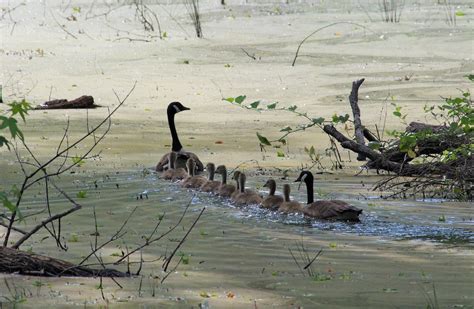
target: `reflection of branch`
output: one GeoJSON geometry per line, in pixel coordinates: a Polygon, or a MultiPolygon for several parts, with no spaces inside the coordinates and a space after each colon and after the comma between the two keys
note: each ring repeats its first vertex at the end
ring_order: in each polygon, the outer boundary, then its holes
{"type": "Polygon", "coordinates": [[[356,23],[350,22],[336,22],[319,28],[314,31],[307,36],[300,42],[296,51],[295,56],[292,63],[292,66],[295,66],[296,60],[299,54],[299,52],[301,47],[305,42],[307,40],[312,36],[318,32],[324,29],[331,27],[335,25],[342,24],[349,24],[357,26],[376,34],[377,33],[368,28],[362,25],[356,23]]]}

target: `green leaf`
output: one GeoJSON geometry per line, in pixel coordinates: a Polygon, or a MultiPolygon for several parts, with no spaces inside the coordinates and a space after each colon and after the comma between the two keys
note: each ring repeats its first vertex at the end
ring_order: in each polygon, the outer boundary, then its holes
{"type": "Polygon", "coordinates": [[[11,108],[12,115],[10,116],[16,116],[14,115],[19,114],[23,120],[23,121],[27,121],[25,119],[25,115],[27,115],[29,110],[31,109],[31,105],[24,99],[20,102],[17,102],[15,101],[11,103],[8,104],[11,108]]]}
{"type": "Polygon", "coordinates": [[[289,111],[294,111],[298,108],[297,107],[296,105],[293,105],[287,108],[289,111]]]}
{"type": "Polygon", "coordinates": [[[412,158],[416,158],[417,155],[416,154],[412,149],[410,149],[407,151],[407,155],[411,158],[414,159],[412,158]]]}
{"type": "Polygon", "coordinates": [[[309,154],[310,156],[314,156],[315,154],[315,150],[314,146],[311,146],[310,150],[309,148],[309,154]]]}
{"type": "Polygon", "coordinates": [[[325,121],[325,118],[321,117],[317,117],[319,118],[314,118],[312,119],[313,123],[320,125],[325,121]]]}
{"type": "Polygon", "coordinates": [[[393,114],[394,115],[398,117],[401,117],[401,113],[398,111],[394,111],[393,114]]]}
{"type": "Polygon", "coordinates": [[[23,134],[21,131],[18,127],[17,124],[17,120],[14,118],[10,117],[0,116],[0,120],[2,120],[2,122],[0,125],[0,129],[4,129],[8,127],[10,131],[10,133],[13,139],[14,138],[19,137],[22,141],[24,138],[23,134]]]}
{"type": "Polygon", "coordinates": [[[285,157],[285,154],[281,151],[277,151],[277,157],[285,157]]]}
{"type": "Polygon", "coordinates": [[[255,109],[256,108],[259,106],[260,102],[261,101],[256,101],[250,104],[250,107],[255,109]]]}
{"type": "Polygon", "coordinates": [[[230,98],[224,98],[221,100],[227,101],[231,103],[235,102],[234,101],[234,98],[232,97],[228,97],[230,98]]]}
{"type": "Polygon", "coordinates": [[[6,146],[8,149],[9,151],[10,149],[9,142],[4,136],[0,136],[0,147],[6,146]]]}
{"type": "Polygon", "coordinates": [[[246,95],[241,95],[237,97],[236,97],[234,101],[236,102],[234,103],[240,104],[246,99],[246,95]]]}
{"type": "Polygon", "coordinates": [[[465,16],[465,13],[461,11],[456,11],[455,15],[460,17],[465,16]]]}
{"type": "Polygon", "coordinates": [[[86,191],[82,191],[82,190],[76,193],[76,195],[77,198],[85,198],[87,197],[87,193],[86,191]]]}
{"type": "Polygon", "coordinates": [[[289,132],[293,130],[290,126],[286,126],[285,128],[280,129],[280,132],[289,132]]]}
{"type": "Polygon", "coordinates": [[[279,102],[277,102],[267,105],[267,109],[275,109],[278,103],[279,102]]]}
{"type": "Polygon", "coordinates": [[[16,206],[9,200],[7,195],[6,192],[2,192],[4,191],[0,192],[0,201],[2,202],[3,206],[9,210],[13,213],[16,209],[16,206]]]}
{"type": "Polygon", "coordinates": [[[268,146],[271,146],[271,144],[267,138],[261,135],[257,132],[256,134],[260,142],[260,144],[268,146]]]}
{"type": "Polygon", "coordinates": [[[78,165],[79,167],[86,162],[82,159],[82,157],[80,156],[75,156],[71,158],[72,161],[74,165],[78,165]]]}
{"type": "Polygon", "coordinates": [[[372,141],[368,143],[368,147],[374,150],[376,150],[380,149],[381,145],[379,142],[372,141]]]}
{"type": "Polygon", "coordinates": [[[474,81],[474,74],[470,74],[468,75],[465,76],[471,81],[474,81]]]}

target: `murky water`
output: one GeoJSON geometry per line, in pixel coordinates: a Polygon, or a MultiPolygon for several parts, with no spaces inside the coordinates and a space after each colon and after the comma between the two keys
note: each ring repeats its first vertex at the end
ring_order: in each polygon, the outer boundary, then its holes
{"type": "MultiPolygon", "coordinates": [[[[135,211],[126,228],[127,232],[123,240],[102,250],[101,255],[105,261],[114,261],[119,251],[138,245],[152,231],[160,216],[164,214],[164,221],[158,232],[164,232],[177,221],[187,204],[192,201],[187,215],[178,229],[162,241],[144,249],[143,257],[150,262],[144,265],[145,285],[138,279],[121,280],[124,289],[119,289],[111,282],[106,283],[105,296],[114,303],[139,304],[143,305],[157,303],[187,306],[206,303],[223,306],[233,305],[246,307],[261,303],[267,306],[320,305],[331,303],[347,304],[354,295],[362,295],[367,287],[371,292],[370,302],[363,296],[359,301],[360,305],[381,305],[387,297],[393,297],[388,291],[404,291],[410,281],[430,283],[451,276],[439,268],[452,258],[459,272],[469,271],[468,262],[474,239],[472,213],[468,204],[433,201],[387,201],[375,199],[361,200],[358,193],[365,188],[354,185],[354,177],[319,181],[317,192],[323,198],[345,199],[364,210],[360,223],[326,222],[307,219],[300,215],[285,215],[254,207],[238,208],[217,197],[182,189],[179,185],[160,180],[154,172],[146,170],[105,174],[75,174],[62,177],[61,186],[73,196],[80,191],[87,192],[86,197],[78,200],[85,208],[63,220],[63,235],[68,242],[69,250],[61,253],[45,230],[22,248],[76,262],[89,251],[94,229],[92,209],[96,209],[100,234],[99,242],[107,240],[130,214],[135,211]],[[201,219],[179,252],[189,258],[188,264],[182,264],[163,286],[160,284],[162,260],[153,261],[174,248],[203,207],[207,207],[201,219]],[[311,257],[322,248],[323,254],[314,265],[314,271],[323,275],[318,280],[309,278],[299,270],[289,252],[296,252],[298,245],[304,243],[311,257]],[[337,290],[343,288],[352,291],[343,297],[337,296],[337,290]],[[379,278],[379,271],[391,273],[379,278]],[[362,282],[366,288],[359,290],[362,282]],[[441,246],[436,252],[433,246],[441,246]]],[[[41,280],[48,282],[49,289],[43,287],[43,292],[29,297],[28,305],[41,304],[46,307],[52,304],[99,304],[103,302],[95,279],[81,279],[54,278],[41,280]],[[79,295],[72,292],[78,284],[83,286],[79,295]]],[[[33,213],[43,208],[42,188],[38,187],[37,192],[27,197],[23,214],[33,213]]],[[[16,284],[31,290],[37,278],[8,277],[16,284]]],[[[406,296],[406,305],[417,301],[424,305],[423,292],[417,291],[406,296]]],[[[304,202],[307,194],[293,183],[292,198],[304,202]]],[[[248,186],[261,188],[267,177],[249,177],[248,186]]],[[[63,198],[52,196],[52,206],[64,209],[66,204],[63,198]]],[[[467,286],[456,291],[459,297],[467,295],[467,286]]],[[[5,286],[0,283],[0,290],[5,294],[5,286]]]]}

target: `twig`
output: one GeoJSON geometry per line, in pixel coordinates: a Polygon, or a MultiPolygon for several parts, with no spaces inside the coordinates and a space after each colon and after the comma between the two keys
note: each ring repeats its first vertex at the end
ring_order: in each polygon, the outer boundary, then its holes
{"type": "Polygon", "coordinates": [[[169,257],[165,262],[163,265],[163,270],[166,271],[173,257],[184,242],[185,240],[192,230],[202,215],[206,208],[207,207],[203,207],[203,208],[185,235],[180,241],[174,250],[169,257]]]}
{"type": "Polygon", "coordinates": [[[355,23],[351,22],[336,22],[319,28],[314,31],[304,38],[299,44],[296,51],[295,56],[292,63],[292,66],[294,66],[296,62],[297,57],[298,57],[301,46],[312,36],[318,32],[324,29],[331,27],[335,25],[342,24],[348,24],[355,25],[362,28],[367,30],[375,34],[377,33],[374,31],[360,24],[355,23]]]}
{"type": "Polygon", "coordinates": [[[50,12],[50,13],[57,25],[67,34],[75,39],[78,39],[77,36],[76,36],[67,30],[65,26],[60,24],[57,20],[52,11],[51,9],[50,12]]]}

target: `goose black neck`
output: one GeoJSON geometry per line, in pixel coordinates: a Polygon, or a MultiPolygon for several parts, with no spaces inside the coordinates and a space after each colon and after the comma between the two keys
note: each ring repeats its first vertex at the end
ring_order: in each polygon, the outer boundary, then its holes
{"type": "Polygon", "coordinates": [[[276,184],[273,182],[272,181],[269,185],[269,196],[271,196],[275,195],[276,188],[276,184]]]}
{"type": "Polygon", "coordinates": [[[305,180],[306,185],[307,189],[307,204],[310,204],[314,202],[314,198],[313,183],[314,182],[313,177],[312,175],[308,175],[305,180]]]}
{"type": "Polygon", "coordinates": [[[221,174],[222,178],[222,184],[226,184],[227,182],[227,171],[225,170],[223,170],[221,174]]]}
{"type": "Polygon", "coordinates": [[[284,198],[285,202],[290,202],[290,188],[288,184],[285,184],[284,187],[284,198]]]}
{"type": "Polygon", "coordinates": [[[245,191],[245,176],[244,176],[241,174],[239,178],[239,181],[237,182],[240,182],[239,187],[241,193],[244,193],[245,191]]]}
{"type": "Polygon", "coordinates": [[[183,147],[179,140],[175,125],[174,118],[176,113],[172,110],[168,110],[167,113],[168,118],[168,122],[171,134],[172,140],[172,151],[177,152],[181,151],[183,147]]]}

